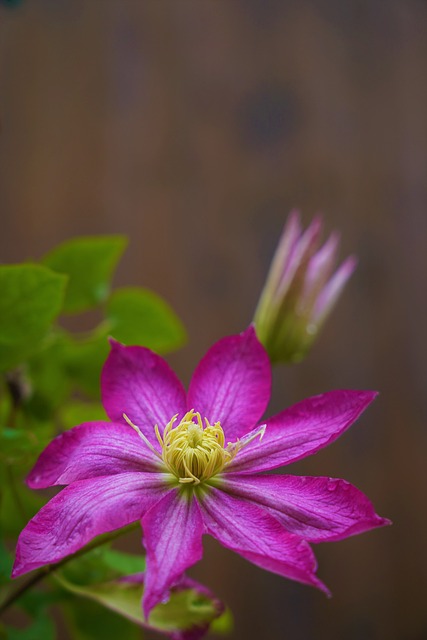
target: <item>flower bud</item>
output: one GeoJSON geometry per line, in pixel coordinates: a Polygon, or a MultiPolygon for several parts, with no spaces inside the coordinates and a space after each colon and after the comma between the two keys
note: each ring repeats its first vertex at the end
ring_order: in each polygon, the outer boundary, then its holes
{"type": "Polygon", "coordinates": [[[299,213],[293,210],[286,223],[255,313],[254,320],[257,335],[267,350],[272,362],[298,362],[305,356],[355,268],[357,263],[356,257],[349,256],[334,273],[339,243],[339,235],[334,231],[322,247],[318,248],[322,229],[322,220],[318,215],[306,230],[302,232],[299,213]]]}

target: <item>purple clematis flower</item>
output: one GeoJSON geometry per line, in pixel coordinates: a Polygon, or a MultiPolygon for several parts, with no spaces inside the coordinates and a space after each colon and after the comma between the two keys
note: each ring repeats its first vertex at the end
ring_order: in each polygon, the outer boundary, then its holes
{"type": "Polygon", "coordinates": [[[88,422],[58,436],[42,453],[27,480],[31,488],[68,485],[46,504],[22,531],[17,546],[13,577],[17,576],[72,554],[98,535],[141,520],[148,559],[143,602],[144,615],[166,597],[169,589],[189,567],[202,558],[202,536],[206,533],[260,567],[328,592],[316,575],[316,560],[309,544],[340,539],[389,523],[376,514],[371,503],[360,491],[342,479],[259,474],[311,455],[338,438],[356,419],[377,394],[369,391],[334,391],[305,400],[256,426],[266,409],[270,397],[271,371],[268,356],[251,326],[243,334],[223,338],[211,348],[196,369],[187,393],[165,361],[147,348],[136,346],[126,347],[112,340],[112,348],[101,377],[103,404],[111,422],[88,422]]]}

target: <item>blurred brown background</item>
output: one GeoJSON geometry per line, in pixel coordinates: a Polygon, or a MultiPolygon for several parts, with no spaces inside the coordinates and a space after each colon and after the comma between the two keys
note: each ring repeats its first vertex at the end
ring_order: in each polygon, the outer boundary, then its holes
{"type": "Polygon", "coordinates": [[[271,413],[308,395],[339,387],[378,388],[382,395],[355,428],[329,449],[296,465],[294,472],[345,477],[369,494],[381,514],[392,518],[395,526],[334,544],[316,546],[320,575],[335,593],[330,602],[314,590],[265,573],[207,540],[205,557],[194,573],[224,598],[236,614],[233,638],[275,640],[421,640],[427,638],[426,460],[427,438],[425,391],[427,351],[426,331],[427,145],[427,2],[417,0],[25,0],[15,9],[0,9],[0,107],[2,126],[0,141],[0,260],[9,263],[39,257],[59,241],[74,235],[123,232],[131,242],[117,275],[117,283],[147,285],[167,297],[187,325],[191,339],[187,347],[169,359],[186,382],[198,358],[217,337],[242,330],[250,321],[271,255],[289,209],[298,206],[307,222],[318,209],[324,213],[328,228],[342,230],[344,256],[354,251],[361,264],[316,346],[304,364],[276,370],[271,413]]]}

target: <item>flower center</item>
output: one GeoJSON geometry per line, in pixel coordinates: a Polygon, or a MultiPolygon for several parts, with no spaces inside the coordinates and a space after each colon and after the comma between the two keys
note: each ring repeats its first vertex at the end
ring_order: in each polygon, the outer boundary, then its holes
{"type": "Polygon", "coordinates": [[[155,428],[157,437],[162,448],[162,458],[165,464],[178,479],[180,483],[192,483],[197,484],[212,477],[221,471],[227,463],[233,459],[237,452],[238,448],[230,443],[224,448],[225,440],[223,429],[218,421],[212,426],[206,418],[204,426],[200,413],[190,410],[175,427],[178,416],[174,416],[164,429],[162,437],[157,426],[155,428]]]}
{"type": "Polygon", "coordinates": [[[123,412],[123,418],[138,434],[145,444],[157,458],[161,459],[170,472],[175,475],[180,483],[191,483],[197,485],[221,472],[224,468],[237,454],[244,447],[258,437],[262,439],[266,428],[265,424],[257,427],[242,438],[233,443],[229,442],[225,448],[225,436],[219,421],[211,425],[206,417],[204,426],[201,414],[192,410],[186,413],[179,423],[174,426],[178,418],[178,414],[173,417],[165,427],[161,436],[158,424],[154,426],[155,433],[161,448],[161,453],[156,449],[136,425],[123,412]]]}

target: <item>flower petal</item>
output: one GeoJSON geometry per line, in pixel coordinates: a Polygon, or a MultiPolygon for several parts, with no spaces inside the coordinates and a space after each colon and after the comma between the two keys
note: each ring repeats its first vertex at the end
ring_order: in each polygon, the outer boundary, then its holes
{"type": "Polygon", "coordinates": [[[297,536],[286,531],[279,521],[263,509],[252,503],[234,497],[218,489],[211,487],[209,492],[201,499],[201,508],[207,532],[217,539],[224,546],[235,551],[258,566],[278,574],[309,585],[315,586],[328,593],[327,589],[314,573],[317,567],[315,557],[308,543],[297,536]]]}
{"type": "Polygon", "coordinates": [[[293,406],[268,420],[264,437],[261,441],[255,440],[239,452],[233,461],[226,467],[226,471],[245,473],[263,471],[283,466],[315,453],[335,440],[353,423],[376,396],[376,392],[364,391],[343,390],[330,392],[307,399],[293,406]]]}
{"type": "Polygon", "coordinates": [[[267,407],[271,389],[271,369],[267,353],[257,338],[252,325],[245,332],[224,338],[213,345],[199,364],[194,373],[188,393],[188,409],[193,408],[212,423],[220,421],[227,440],[235,440],[255,426],[267,407]]]}
{"type": "Polygon", "coordinates": [[[75,482],[61,491],[42,508],[30,521],[21,533],[18,541],[12,577],[16,577],[47,564],[54,563],[77,551],[96,536],[125,526],[141,518],[147,509],[160,499],[165,491],[165,475],[161,474],[136,472],[119,474],[109,477],[101,477],[75,482]]]}
{"type": "Polygon", "coordinates": [[[159,461],[131,427],[116,423],[102,422],[92,422],[82,424],[57,436],[44,450],[27,478],[27,483],[30,488],[37,489],[44,488],[55,485],[65,485],[78,480],[117,474],[129,471],[159,471],[159,461]]]}
{"type": "Polygon", "coordinates": [[[148,618],[150,611],[167,596],[170,588],[175,583],[188,567],[201,559],[203,552],[201,540],[203,532],[203,523],[198,504],[185,489],[172,491],[151,509],[147,512],[142,521],[144,536],[144,542],[147,552],[147,566],[143,604],[144,615],[148,618]]]}
{"type": "Polygon", "coordinates": [[[114,422],[125,423],[122,413],[125,413],[150,441],[158,446],[153,427],[158,424],[161,434],[164,427],[175,414],[185,413],[186,407],[185,391],[181,383],[165,360],[147,348],[136,346],[126,347],[110,338],[111,351],[104,365],[101,377],[101,385],[103,405],[109,418],[114,422]]]}
{"type": "Polygon", "coordinates": [[[280,521],[287,530],[310,542],[320,542],[338,540],[390,523],[386,519],[379,517],[375,512],[372,504],[366,496],[354,486],[344,480],[321,477],[303,477],[288,475],[274,475],[262,476],[235,474],[226,474],[221,484],[221,488],[239,497],[255,503],[261,507],[267,508],[272,515],[280,521]]]}
{"type": "Polygon", "coordinates": [[[357,258],[353,256],[349,256],[342,264],[324,287],[317,300],[314,308],[312,320],[316,325],[321,325],[324,321],[341,294],[347,282],[353,273],[357,265],[357,258]]]}
{"type": "Polygon", "coordinates": [[[315,252],[317,247],[323,224],[321,216],[316,216],[302,235],[295,241],[284,266],[283,272],[276,292],[276,299],[283,300],[285,295],[291,288],[295,286],[295,281],[303,277],[308,262],[315,252]]]}

